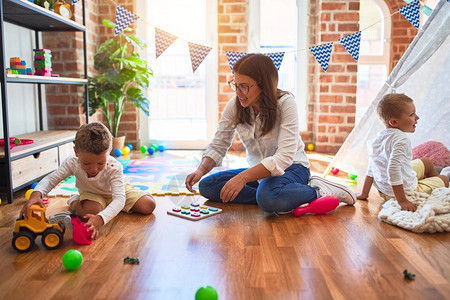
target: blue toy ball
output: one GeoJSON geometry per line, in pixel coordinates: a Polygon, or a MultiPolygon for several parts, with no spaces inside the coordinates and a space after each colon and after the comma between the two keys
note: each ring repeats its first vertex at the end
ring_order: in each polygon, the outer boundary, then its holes
{"type": "Polygon", "coordinates": [[[147,150],[150,155],[153,155],[155,153],[155,149],[151,147],[150,146],[147,150]]]}
{"type": "Polygon", "coordinates": [[[31,185],[31,189],[34,189],[38,183],[36,182],[35,182],[31,185]]]}
{"type": "Polygon", "coordinates": [[[122,151],[120,149],[116,149],[114,150],[114,154],[117,158],[118,157],[122,156],[122,151]]]}
{"type": "Polygon", "coordinates": [[[161,145],[160,145],[157,147],[158,151],[163,152],[165,151],[165,146],[161,145]]]}
{"type": "Polygon", "coordinates": [[[132,144],[130,143],[128,144],[127,145],[127,146],[130,150],[130,152],[133,148],[132,144]]]}

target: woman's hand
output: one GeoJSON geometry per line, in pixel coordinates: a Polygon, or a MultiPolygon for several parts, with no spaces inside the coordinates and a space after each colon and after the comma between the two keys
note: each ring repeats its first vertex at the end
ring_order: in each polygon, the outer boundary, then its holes
{"type": "Polygon", "coordinates": [[[104,224],[103,218],[101,216],[97,215],[90,214],[86,214],[83,218],[89,220],[83,225],[86,227],[90,227],[86,230],[88,231],[92,231],[91,239],[96,239],[99,235],[99,231],[104,224]]]}
{"type": "Polygon", "coordinates": [[[34,192],[30,195],[30,199],[25,203],[20,212],[19,217],[20,218],[24,217],[22,218],[28,219],[28,215],[29,209],[32,205],[37,204],[41,207],[44,207],[44,203],[41,198],[42,196],[41,192],[36,192],[38,191],[34,192]]]}
{"type": "Polygon", "coordinates": [[[220,193],[220,199],[225,203],[232,201],[233,201],[245,185],[246,183],[240,173],[229,180],[223,187],[220,193]]]}
{"type": "Polygon", "coordinates": [[[196,193],[196,189],[195,191],[192,187],[201,179],[204,174],[199,170],[197,169],[196,171],[190,174],[186,177],[185,184],[186,188],[191,192],[196,193]]]}

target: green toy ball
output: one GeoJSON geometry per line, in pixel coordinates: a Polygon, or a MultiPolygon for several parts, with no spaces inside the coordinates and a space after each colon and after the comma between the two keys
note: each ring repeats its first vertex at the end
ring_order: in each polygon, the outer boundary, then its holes
{"type": "Polygon", "coordinates": [[[205,287],[200,287],[197,291],[195,295],[195,300],[216,300],[218,299],[218,295],[216,290],[212,287],[211,286],[207,286],[205,287]]]}
{"type": "Polygon", "coordinates": [[[155,153],[158,149],[158,145],[156,144],[152,144],[149,146],[155,150],[155,153]]]}
{"type": "Polygon", "coordinates": [[[358,177],[358,175],[352,174],[349,173],[348,175],[349,179],[354,180],[358,177]]]}
{"type": "Polygon", "coordinates": [[[73,249],[69,250],[63,255],[62,262],[64,266],[67,270],[72,271],[78,269],[81,265],[83,261],[83,258],[81,252],[77,250],[73,249]]]}
{"type": "Polygon", "coordinates": [[[147,151],[147,146],[146,145],[142,145],[140,148],[141,153],[145,154],[147,151]]]}

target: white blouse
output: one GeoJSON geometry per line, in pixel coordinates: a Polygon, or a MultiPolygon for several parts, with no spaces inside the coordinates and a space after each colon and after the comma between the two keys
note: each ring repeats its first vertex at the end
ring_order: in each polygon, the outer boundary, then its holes
{"type": "Polygon", "coordinates": [[[270,132],[263,136],[261,129],[262,121],[260,115],[255,116],[252,109],[252,125],[246,124],[239,124],[234,127],[233,123],[236,113],[236,106],[237,96],[233,97],[227,104],[224,110],[216,132],[212,141],[202,155],[207,156],[214,160],[217,166],[220,166],[225,155],[232,143],[236,130],[245,148],[248,162],[251,167],[260,163],[271,172],[271,176],[279,176],[284,174],[284,170],[294,164],[300,164],[309,169],[309,161],[304,150],[304,144],[299,134],[299,125],[297,108],[295,100],[291,94],[284,94],[278,101],[278,116],[276,124],[270,132]]]}

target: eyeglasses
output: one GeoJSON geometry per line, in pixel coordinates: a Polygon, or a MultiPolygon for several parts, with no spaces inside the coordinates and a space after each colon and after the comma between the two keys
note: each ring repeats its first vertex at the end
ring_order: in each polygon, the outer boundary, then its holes
{"type": "Polygon", "coordinates": [[[242,94],[247,95],[250,89],[256,85],[256,83],[250,86],[243,84],[242,84],[238,86],[234,81],[235,80],[229,80],[228,83],[231,89],[235,92],[237,92],[238,89],[242,94]]]}

